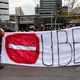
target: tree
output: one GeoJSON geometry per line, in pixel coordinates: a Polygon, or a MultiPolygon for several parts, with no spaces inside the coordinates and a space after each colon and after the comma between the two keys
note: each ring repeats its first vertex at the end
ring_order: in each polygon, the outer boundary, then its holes
{"type": "Polygon", "coordinates": [[[68,23],[69,22],[73,19],[71,18],[74,17],[77,11],[80,10],[80,3],[77,3],[78,0],[65,0],[66,4],[65,6],[68,6],[68,12],[64,12],[61,8],[61,16],[67,19],[68,23]]]}
{"type": "MultiPolygon", "coordinates": [[[[57,14],[56,15],[57,17],[63,19],[59,21],[61,21],[63,25],[66,25],[66,23],[71,22],[72,18],[73,17],[74,17],[76,13],[80,8],[80,3],[77,3],[78,0],[64,0],[68,2],[67,3],[65,6],[66,7],[67,5],[68,8],[68,10],[63,9],[63,7],[59,9],[57,9],[57,14]]],[[[58,18],[58,20],[59,20],[59,19],[58,18]]]]}
{"type": "Polygon", "coordinates": [[[65,3],[67,1],[66,7],[67,5],[69,9],[69,12],[73,12],[74,13],[79,10],[80,6],[80,3],[77,3],[78,0],[65,0],[65,3]]]}

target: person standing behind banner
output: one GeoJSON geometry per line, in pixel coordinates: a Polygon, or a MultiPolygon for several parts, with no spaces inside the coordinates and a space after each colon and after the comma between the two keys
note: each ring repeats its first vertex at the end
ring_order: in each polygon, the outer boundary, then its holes
{"type": "Polygon", "coordinates": [[[38,31],[38,26],[36,25],[33,26],[33,31],[38,31]]]}
{"type": "Polygon", "coordinates": [[[44,23],[41,23],[41,28],[40,26],[41,30],[42,31],[46,31],[46,27],[44,23]]]}
{"type": "Polygon", "coordinates": [[[35,25],[31,26],[30,26],[29,30],[30,32],[34,31],[38,31],[38,27],[35,25]]]}
{"type": "MultiPolygon", "coordinates": [[[[4,35],[4,29],[3,31],[1,24],[0,26],[0,56],[1,58],[1,54],[2,42],[2,38],[4,35]]],[[[0,63],[0,69],[4,68],[3,67],[0,63]]]]}
{"type": "Polygon", "coordinates": [[[68,22],[66,25],[66,28],[71,28],[71,26],[68,22]]]}

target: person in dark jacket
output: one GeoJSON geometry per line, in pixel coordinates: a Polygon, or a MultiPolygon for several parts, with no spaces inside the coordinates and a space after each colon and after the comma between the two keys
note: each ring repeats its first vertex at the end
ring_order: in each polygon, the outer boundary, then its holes
{"type": "Polygon", "coordinates": [[[46,31],[46,25],[43,23],[41,23],[41,31],[46,31]]]}
{"type": "MultiPolygon", "coordinates": [[[[2,38],[4,35],[4,30],[2,29],[2,25],[0,25],[0,55],[1,57],[1,53],[2,43],[2,38]]],[[[1,70],[4,66],[3,67],[0,63],[0,68],[1,70]]]]}

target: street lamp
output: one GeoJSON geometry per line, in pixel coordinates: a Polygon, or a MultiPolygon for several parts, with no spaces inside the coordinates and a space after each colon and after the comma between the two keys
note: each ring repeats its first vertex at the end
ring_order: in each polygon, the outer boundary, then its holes
{"type": "Polygon", "coordinates": [[[56,27],[56,21],[57,23],[56,18],[57,20],[56,11],[55,13],[55,29],[56,27]]]}
{"type": "Polygon", "coordinates": [[[51,29],[53,29],[53,11],[51,11],[51,29]]]}

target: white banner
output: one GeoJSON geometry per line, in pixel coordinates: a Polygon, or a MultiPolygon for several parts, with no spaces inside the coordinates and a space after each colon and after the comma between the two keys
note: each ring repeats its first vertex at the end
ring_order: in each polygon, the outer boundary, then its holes
{"type": "Polygon", "coordinates": [[[23,65],[28,66],[45,67],[52,67],[67,66],[71,66],[80,65],[80,28],[78,27],[74,27],[76,28],[62,29],[64,30],[52,31],[48,31],[32,32],[21,32],[23,33],[19,32],[5,33],[5,34],[3,38],[2,45],[1,62],[6,64],[10,64],[23,65]]]}

